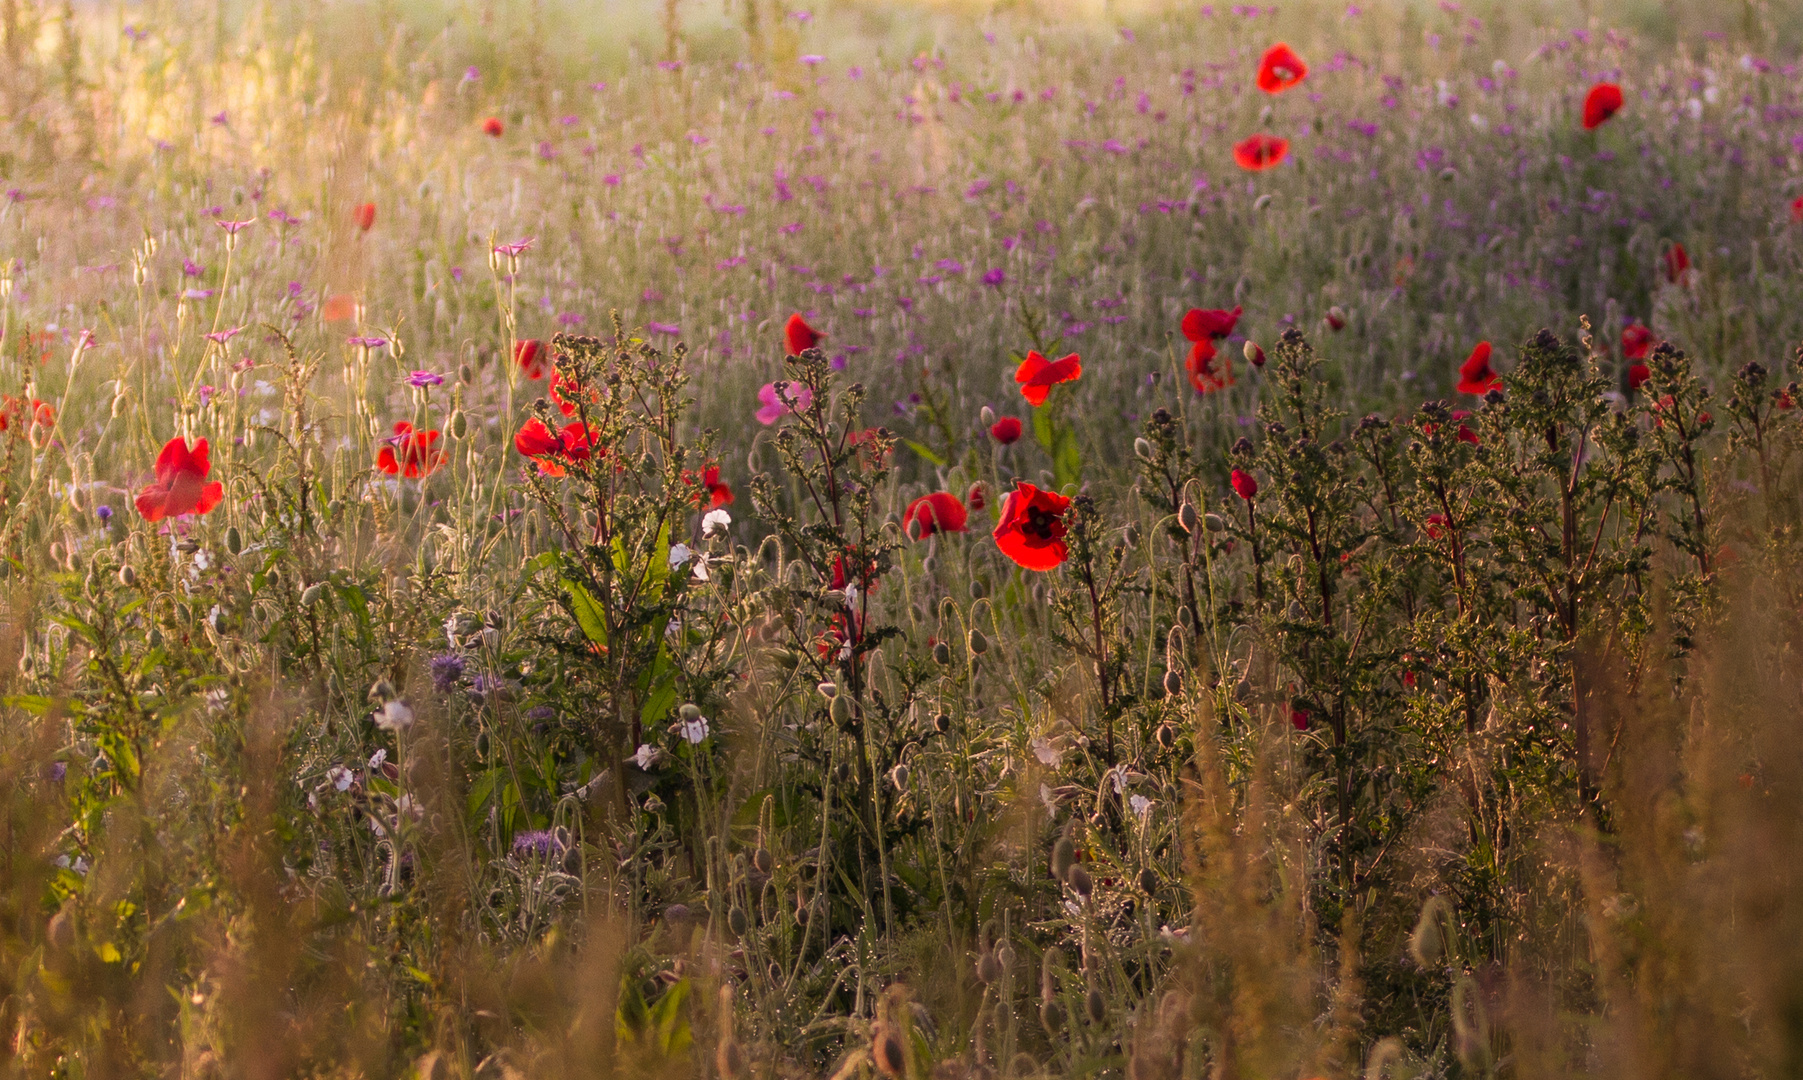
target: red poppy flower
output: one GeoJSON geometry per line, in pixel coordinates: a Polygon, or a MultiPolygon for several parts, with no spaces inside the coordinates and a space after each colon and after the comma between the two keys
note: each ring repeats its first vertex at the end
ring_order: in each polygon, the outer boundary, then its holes
{"type": "MultiPolygon", "coordinates": [[[[1468,443],[1472,445],[1481,445],[1481,441],[1478,435],[1467,425],[1460,423],[1456,434],[1458,441],[1468,443]]],[[[1451,417],[1454,422],[1462,421],[1472,415],[1467,411],[1460,410],[1453,412],[1451,417]]]]}
{"type": "Polygon", "coordinates": [[[1233,146],[1232,152],[1235,163],[1244,170],[1259,171],[1278,165],[1288,156],[1289,142],[1281,137],[1260,133],[1249,137],[1233,146]]]}
{"type": "Polygon", "coordinates": [[[536,339],[523,339],[516,342],[514,349],[514,360],[526,378],[533,381],[542,380],[554,370],[552,353],[545,343],[536,339]]]}
{"type": "Polygon", "coordinates": [[[489,136],[498,138],[504,134],[504,126],[502,121],[496,117],[489,117],[482,122],[482,130],[489,136]]]}
{"type": "Polygon", "coordinates": [[[37,399],[26,399],[8,395],[0,400],[0,431],[7,431],[13,423],[36,424],[48,428],[55,424],[55,409],[51,404],[37,399]]]}
{"type": "Polygon", "coordinates": [[[1791,202],[1790,207],[1791,216],[1794,222],[1803,222],[1803,196],[1799,196],[1791,202]]]}
{"type": "Polygon", "coordinates": [[[1664,255],[1664,266],[1667,279],[1674,284],[1684,284],[1691,266],[1687,252],[1682,244],[1674,242],[1664,255]]]}
{"type": "Polygon", "coordinates": [[[143,488],[135,499],[137,508],[146,521],[156,522],[165,518],[191,514],[204,515],[217,506],[223,497],[223,485],[219,482],[206,483],[206,478],[210,474],[209,445],[205,438],[198,439],[192,448],[179,436],[168,441],[159,454],[155,465],[156,481],[143,488]]]}
{"type": "Polygon", "coordinates": [[[1231,484],[1236,494],[1244,500],[1250,501],[1256,497],[1258,490],[1258,485],[1256,480],[1251,474],[1236,468],[1231,471],[1231,484]]]}
{"type": "Polygon", "coordinates": [[[1491,389],[1501,386],[1501,378],[1490,369],[1492,346],[1488,341],[1481,341],[1474,348],[1468,358],[1459,369],[1460,378],[1457,387],[1459,393],[1482,396],[1491,389]]]}
{"type": "Polygon", "coordinates": [[[532,418],[515,435],[515,448],[521,455],[534,459],[542,475],[564,476],[567,463],[587,460],[591,456],[593,432],[578,421],[567,425],[555,433],[540,419],[532,418]]]}
{"type": "Polygon", "coordinates": [[[1280,42],[1270,48],[1262,58],[1257,72],[1256,83],[1259,89],[1267,93],[1276,94],[1302,82],[1308,73],[1307,64],[1286,44],[1280,42]]]}
{"type": "Polygon", "coordinates": [[[373,226],[376,214],[376,205],[372,202],[366,202],[355,207],[353,211],[353,218],[361,232],[368,232],[373,226]]]}
{"type": "Polygon", "coordinates": [[[815,347],[825,335],[811,327],[800,314],[791,314],[785,326],[785,338],[789,356],[798,356],[805,350],[815,347]]]}
{"type": "Polygon", "coordinates": [[[377,467],[389,475],[401,474],[410,479],[426,476],[438,469],[445,462],[446,454],[434,446],[442,438],[438,430],[416,430],[408,421],[398,421],[393,428],[394,434],[386,440],[378,455],[377,467]]]}
{"type": "Polygon", "coordinates": [[[1230,357],[1220,357],[1221,364],[1218,370],[1214,363],[1218,355],[1214,340],[1231,334],[1243,309],[1237,306],[1231,311],[1216,309],[1192,309],[1185,314],[1180,325],[1181,333],[1193,343],[1185,364],[1191,384],[1199,394],[1213,392],[1234,384],[1230,357]]]}
{"type": "Polygon", "coordinates": [[[1307,731],[1310,722],[1309,713],[1305,710],[1293,707],[1291,713],[1291,724],[1298,731],[1307,731]]]}
{"type": "Polygon", "coordinates": [[[1063,517],[1072,501],[1052,491],[1043,491],[1023,481],[1004,498],[1000,519],[992,535],[1002,552],[1025,569],[1043,571],[1055,568],[1069,556],[1068,548],[1063,538],[1067,532],[1063,517]]]}
{"type": "Polygon", "coordinates": [[[1232,334],[1243,311],[1243,307],[1237,306],[1230,311],[1219,309],[1191,309],[1184,316],[1181,323],[1181,331],[1188,340],[1196,342],[1228,336],[1232,334]]]}
{"type": "Polygon", "coordinates": [[[1621,344],[1624,357],[1631,360],[1645,359],[1654,343],[1654,336],[1651,330],[1643,324],[1636,322],[1623,329],[1621,337],[1621,344]]]}
{"type": "Polygon", "coordinates": [[[1620,86],[1612,83],[1598,83],[1592,87],[1586,96],[1583,106],[1582,126],[1586,130],[1592,130],[1604,123],[1623,107],[1624,99],[1620,86]]]}
{"type": "Polygon", "coordinates": [[[1053,385],[1079,379],[1082,373],[1080,358],[1075,352],[1055,361],[1050,361],[1036,351],[1031,351],[1016,370],[1015,378],[1028,402],[1036,408],[1044,404],[1053,385]]]}
{"type": "Polygon", "coordinates": [[[935,492],[916,499],[906,508],[903,520],[904,531],[911,533],[922,540],[938,532],[965,532],[968,518],[966,507],[956,496],[946,492],[935,492]]]}
{"type": "Polygon", "coordinates": [[[706,492],[709,508],[713,509],[735,502],[735,496],[730,487],[720,480],[720,468],[716,465],[708,465],[702,472],[701,480],[706,492]]]}
{"type": "Polygon", "coordinates": [[[1778,390],[1774,396],[1774,401],[1777,408],[1783,411],[1789,411],[1795,407],[1795,402],[1788,388],[1778,390]]]}
{"type": "Polygon", "coordinates": [[[574,396],[573,383],[554,371],[552,374],[548,392],[549,399],[565,417],[575,416],[579,406],[574,396]],[[565,397],[563,390],[572,390],[571,396],[565,397]]]}
{"type": "Polygon", "coordinates": [[[1411,670],[1405,670],[1401,677],[1401,681],[1404,688],[1411,691],[1415,689],[1417,682],[1417,677],[1415,672],[1411,670]]]}
{"type": "Polygon", "coordinates": [[[970,511],[982,511],[986,505],[986,496],[982,483],[973,483],[967,493],[966,502],[970,511]]]}
{"type": "Polygon", "coordinates": [[[1260,346],[1248,340],[1245,347],[1245,352],[1248,360],[1254,367],[1261,368],[1266,364],[1266,355],[1260,346]]]}
{"type": "Polygon", "coordinates": [[[1644,363],[1633,363],[1628,370],[1628,382],[1631,391],[1636,391],[1650,379],[1650,367],[1644,363]]]}
{"type": "Polygon", "coordinates": [[[989,432],[994,440],[1003,445],[1009,445],[1015,442],[1021,437],[1023,430],[1022,422],[1017,417],[1007,416],[999,419],[990,427],[989,432]]]}
{"type": "Polygon", "coordinates": [[[1425,531],[1430,538],[1436,540],[1443,538],[1449,521],[1445,514],[1437,513],[1428,516],[1425,522],[1425,531]]]}
{"type": "Polygon", "coordinates": [[[355,296],[340,294],[327,297],[320,310],[324,322],[361,322],[361,303],[355,296]]]}

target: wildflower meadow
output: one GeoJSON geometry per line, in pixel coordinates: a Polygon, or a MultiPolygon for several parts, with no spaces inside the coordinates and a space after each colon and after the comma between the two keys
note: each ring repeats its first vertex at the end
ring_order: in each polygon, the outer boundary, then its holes
{"type": "Polygon", "coordinates": [[[1790,1077],[1803,1067],[1803,40],[1795,0],[1060,2],[404,0],[0,0],[0,1062],[16,1077],[681,1078],[1265,1080],[1790,1077]]]}

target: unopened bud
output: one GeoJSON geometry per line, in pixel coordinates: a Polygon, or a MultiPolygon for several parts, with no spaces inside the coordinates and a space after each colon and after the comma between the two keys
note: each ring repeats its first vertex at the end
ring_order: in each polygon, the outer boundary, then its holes
{"type": "Polygon", "coordinates": [[[1053,846],[1050,863],[1050,867],[1053,877],[1061,881],[1066,879],[1074,865],[1075,853],[1074,845],[1070,837],[1066,836],[1058,839],[1053,846]]]}
{"type": "Polygon", "coordinates": [[[461,409],[454,411],[449,426],[453,437],[459,439],[466,438],[468,431],[468,423],[465,413],[461,409]]]}
{"type": "Polygon", "coordinates": [[[316,583],[307,587],[303,592],[300,599],[301,607],[310,607],[319,601],[324,589],[324,583],[316,583]]]}
{"type": "Polygon", "coordinates": [[[1182,676],[1176,668],[1170,668],[1164,675],[1163,684],[1166,694],[1174,696],[1182,692],[1182,676]]]}
{"type": "Polygon", "coordinates": [[[1143,437],[1139,437],[1134,440],[1134,449],[1136,456],[1145,461],[1150,462],[1154,460],[1155,452],[1151,443],[1143,437]]]}
{"type": "Polygon", "coordinates": [[[1184,530],[1192,534],[1196,532],[1199,521],[1199,516],[1195,506],[1186,500],[1180,506],[1178,512],[1178,522],[1184,530]]]}
{"type": "Polygon", "coordinates": [[[908,787],[911,777],[911,773],[908,766],[904,764],[898,764],[890,771],[889,780],[898,791],[905,791],[908,787]]]}
{"type": "Polygon", "coordinates": [[[836,698],[839,693],[839,688],[836,683],[828,681],[821,681],[817,686],[817,691],[824,697],[830,700],[836,698]]]}
{"type": "Polygon", "coordinates": [[[980,656],[987,652],[989,644],[987,639],[980,630],[974,628],[969,632],[968,639],[969,649],[972,654],[980,656]]]}
{"type": "Polygon", "coordinates": [[[127,564],[120,567],[118,574],[118,579],[121,585],[129,588],[135,585],[137,578],[135,571],[131,565],[127,564]]]}
{"type": "Polygon", "coordinates": [[[852,717],[852,712],[849,698],[841,695],[832,698],[829,708],[829,713],[836,726],[845,727],[850,724],[852,717]]]}
{"type": "Polygon", "coordinates": [[[990,406],[984,405],[980,411],[980,422],[986,428],[993,426],[997,420],[993,410],[990,406]]]}
{"type": "Polygon", "coordinates": [[[235,526],[230,526],[226,531],[224,541],[227,552],[234,556],[241,554],[243,547],[242,537],[239,529],[235,526]]]}
{"type": "Polygon", "coordinates": [[[1261,347],[1251,340],[1247,340],[1244,344],[1243,351],[1246,360],[1256,367],[1263,367],[1267,359],[1261,347]]]}
{"type": "Polygon", "coordinates": [[[978,958],[976,964],[976,976],[979,982],[985,985],[989,985],[998,982],[1002,976],[1002,965],[993,953],[985,951],[978,958]]]}
{"type": "Polygon", "coordinates": [[[1067,884],[1081,896],[1086,898],[1090,896],[1093,890],[1093,882],[1088,872],[1080,865],[1072,865],[1066,877],[1067,884]]]}

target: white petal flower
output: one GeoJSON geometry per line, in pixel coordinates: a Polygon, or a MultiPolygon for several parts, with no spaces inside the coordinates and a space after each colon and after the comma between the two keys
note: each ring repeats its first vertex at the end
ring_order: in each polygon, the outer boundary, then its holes
{"type": "Polygon", "coordinates": [[[371,718],[379,728],[390,731],[401,732],[410,728],[414,722],[414,714],[409,707],[397,699],[386,702],[380,711],[371,718]]]}
{"type": "Polygon", "coordinates": [[[668,560],[670,569],[674,571],[683,566],[693,555],[692,550],[682,543],[675,543],[669,550],[668,560]]]}
{"type": "Polygon", "coordinates": [[[701,524],[703,536],[723,535],[732,522],[732,518],[729,512],[723,508],[717,508],[710,511],[703,516],[701,524]]]}
{"type": "Polygon", "coordinates": [[[1031,740],[1030,746],[1036,758],[1045,766],[1055,768],[1060,765],[1062,758],[1062,752],[1044,737],[1040,736],[1031,740]]]}
{"type": "Polygon", "coordinates": [[[709,735],[709,723],[706,717],[697,717],[693,720],[679,720],[678,725],[679,733],[684,740],[691,744],[699,744],[709,735]]]}
{"type": "Polygon", "coordinates": [[[1144,821],[1148,818],[1151,808],[1155,805],[1154,801],[1142,795],[1136,794],[1129,798],[1129,805],[1133,813],[1144,821]]]}
{"type": "Polygon", "coordinates": [[[330,785],[340,792],[347,791],[352,782],[353,777],[350,770],[341,765],[334,765],[327,771],[326,778],[330,785]]]}
{"type": "Polygon", "coordinates": [[[641,744],[634,755],[633,759],[640,769],[644,771],[649,771],[655,766],[661,756],[661,752],[655,747],[648,744],[641,744]]]}
{"type": "Polygon", "coordinates": [[[382,748],[375,751],[368,761],[368,767],[372,772],[378,770],[386,760],[387,756],[386,749],[382,748]]]}

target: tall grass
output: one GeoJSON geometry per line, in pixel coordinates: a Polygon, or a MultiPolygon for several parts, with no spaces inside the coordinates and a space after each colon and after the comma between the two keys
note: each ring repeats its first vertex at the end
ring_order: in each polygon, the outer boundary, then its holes
{"type": "Polygon", "coordinates": [[[0,571],[4,571],[0,967],[8,1069],[26,1076],[1126,1075],[1184,1077],[1792,1075],[1800,1062],[1795,701],[1798,185],[1797,11],[1785,5],[888,6],[455,4],[59,5],[0,2],[6,134],[0,157],[0,571]],[[1073,495],[1061,567],[1023,571],[987,535],[1018,481],[1073,495]],[[1244,308],[1219,348],[1236,381],[1199,395],[1185,376],[1185,310],[1244,308]],[[153,463],[170,439],[208,439],[219,504],[206,512],[153,463]],[[1081,353],[1083,374],[1031,408],[1013,377],[1026,350],[1081,353]],[[1251,85],[1259,54],[1281,38],[1312,64],[1303,86],[1273,98],[1251,85]],[[1460,397],[1457,368],[1480,339],[1496,342],[1501,389],[1460,397]],[[1228,147],[1256,130],[1291,139],[1283,166],[1242,173],[1228,147]],[[1621,81],[1628,107],[1587,133],[1578,106],[1594,81],[1621,81]],[[924,529],[914,499],[939,491],[970,513],[969,532],[924,529]],[[1621,331],[1639,321],[1663,342],[1632,375],[1621,331]],[[792,312],[826,333],[817,350],[783,348],[792,312]],[[587,442],[521,455],[574,422],[587,442]]]}

